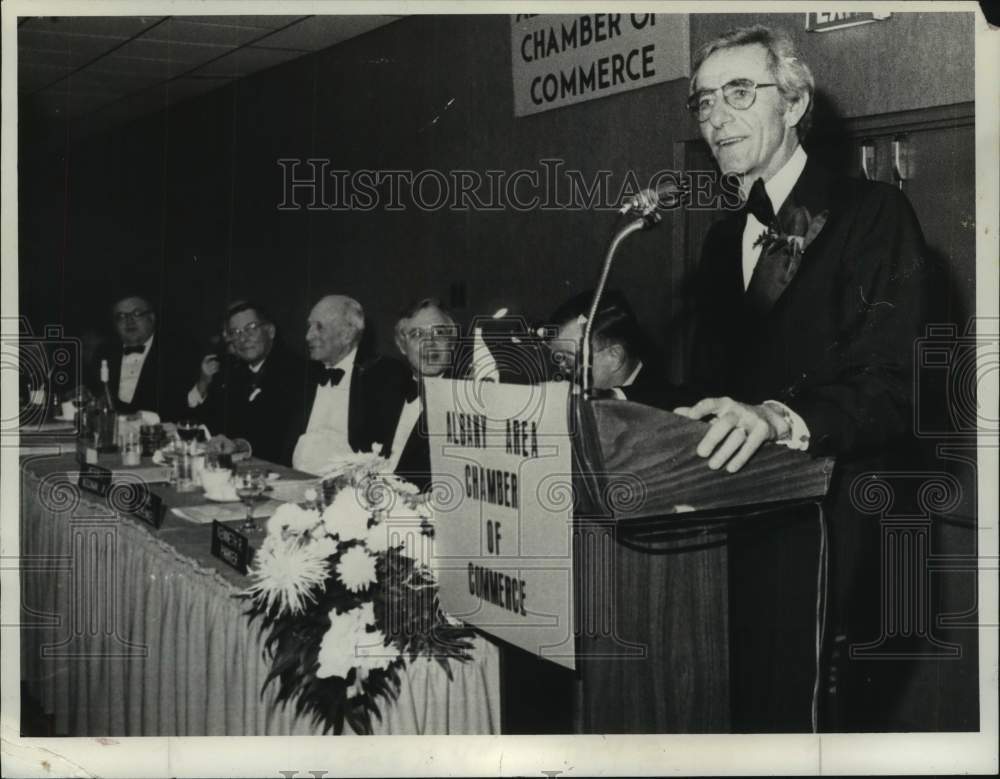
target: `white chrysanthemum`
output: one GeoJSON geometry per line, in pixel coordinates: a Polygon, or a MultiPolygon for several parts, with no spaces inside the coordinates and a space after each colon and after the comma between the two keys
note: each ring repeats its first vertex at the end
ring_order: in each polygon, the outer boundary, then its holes
{"type": "Polygon", "coordinates": [[[347,458],[330,462],[321,475],[322,482],[346,477],[348,481],[355,483],[368,474],[377,473],[386,470],[389,461],[381,455],[382,448],[380,444],[375,444],[372,451],[368,453],[356,453],[347,458]]]}
{"type": "Polygon", "coordinates": [[[318,491],[314,488],[307,488],[305,491],[303,496],[304,500],[310,503],[315,503],[318,497],[318,491]]]}
{"type": "Polygon", "coordinates": [[[355,546],[346,551],[341,557],[336,569],[337,574],[344,587],[353,592],[358,592],[376,582],[376,558],[361,546],[355,546]]]}
{"type": "Polygon", "coordinates": [[[379,475],[386,483],[389,487],[398,493],[405,495],[415,495],[419,493],[419,489],[415,484],[392,473],[383,473],[379,475]]]}
{"type": "MultiPolygon", "coordinates": [[[[382,523],[388,529],[387,543],[393,547],[402,544],[407,548],[412,549],[414,534],[419,534],[422,523],[421,516],[411,502],[403,500],[397,500],[388,511],[382,513],[382,523]]],[[[411,552],[404,552],[412,557],[411,552]]]]}
{"type": "Polygon", "coordinates": [[[404,500],[400,499],[395,502],[387,511],[382,513],[386,521],[405,524],[412,524],[420,519],[420,517],[415,508],[404,500]]]}
{"type": "Polygon", "coordinates": [[[364,543],[370,551],[377,554],[387,551],[389,547],[389,535],[391,531],[391,526],[384,523],[378,523],[369,529],[364,539],[364,543]]]}
{"type": "Polygon", "coordinates": [[[375,623],[373,604],[368,602],[362,606],[340,615],[333,609],[329,615],[331,625],[322,639],[318,656],[319,666],[315,676],[319,678],[340,677],[346,679],[353,667],[357,670],[354,686],[349,695],[361,694],[361,684],[372,670],[386,668],[400,656],[397,648],[393,645],[386,646],[386,636],[380,629],[369,632],[365,629],[375,623]]]}
{"type": "Polygon", "coordinates": [[[367,532],[370,512],[367,506],[363,505],[361,495],[352,489],[342,489],[337,494],[332,504],[323,511],[322,519],[327,532],[346,541],[364,538],[367,532]]]}
{"type": "Polygon", "coordinates": [[[363,627],[376,626],[376,619],[374,609],[374,603],[371,601],[367,601],[360,606],[348,612],[355,620],[359,624],[363,627]]]}
{"type": "Polygon", "coordinates": [[[328,558],[336,553],[338,548],[338,544],[336,540],[327,536],[311,541],[312,550],[318,557],[328,558]]]}
{"type": "Polygon", "coordinates": [[[315,675],[319,678],[328,678],[332,676],[346,678],[355,665],[354,650],[356,640],[363,630],[350,613],[338,615],[334,608],[329,615],[331,626],[322,638],[318,655],[318,668],[315,675]]]}
{"type": "Polygon", "coordinates": [[[430,501],[426,500],[416,501],[415,508],[416,513],[424,519],[432,522],[435,516],[430,501]]]}
{"type": "Polygon", "coordinates": [[[386,647],[386,635],[380,630],[374,630],[363,634],[356,644],[355,649],[355,664],[359,671],[359,677],[367,678],[368,672],[372,670],[385,670],[400,654],[393,644],[386,647]]]}
{"type": "Polygon", "coordinates": [[[294,503],[286,503],[279,506],[267,522],[267,529],[269,534],[280,534],[283,529],[297,535],[312,529],[320,520],[320,515],[316,510],[305,509],[294,503]]]}
{"type": "Polygon", "coordinates": [[[329,575],[329,563],[326,555],[320,554],[316,544],[302,544],[295,537],[284,540],[269,535],[268,540],[255,555],[250,577],[255,582],[245,591],[256,600],[264,601],[267,611],[278,604],[280,611],[287,610],[294,614],[302,612],[307,601],[316,601],[312,591],[322,586],[329,575]]]}

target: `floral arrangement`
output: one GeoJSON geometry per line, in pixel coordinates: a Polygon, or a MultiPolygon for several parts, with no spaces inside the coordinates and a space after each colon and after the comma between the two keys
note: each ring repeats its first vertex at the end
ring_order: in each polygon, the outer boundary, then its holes
{"type": "Polygon", "coordinates": [[[298,714],[311,713],[328,732],[343,733],[345,722],[357,733],[372,733],[372,716],[381,717],[377,701],[395,699],[400,687],[399,671],[407,660],[423,656],[439,661],[451,677],[450,660],[467,660],[473,632],[441,611],[434,572],[421,562],[424,539],[433,534],[433,511],[415,486],[383,471],[386,461],[376,453],[343,465],[320,480],[320,491],[308,490],[304,504],[282,504],[268,521],[267,535],[249,573],[252,583],[240,596],[248,600],[251,621],[260,618],[272,667],[263,687],[279,682],[278,702],[294,700],[298,714]]]}
{"type": "Polygon", "coordinates": [[[825,210],[814,216],[803,206],[790,209],[786,219],[787,231],[782,230],[776,219],[768,225],[766,231],[755,241],[754,246],[762,246],[762,255],[778,252],[784,256],[786,281],[791,279],[797,271],[803,253],[819,234],[825,225],[829,215],[825,210]]]}
{"type": "Polygon", "coordinates": [[[750,311],[763,312],[769,310],[791,282],[800,268],[804,252],[820,233],[827,221],[830,212],[823,211],[814,216],[804,207],[783,207],[780,217],[771,217],[766,230],[755,242],[754,246],[762,246],[761,253],[747,287],[746,302],[750,311]]]}

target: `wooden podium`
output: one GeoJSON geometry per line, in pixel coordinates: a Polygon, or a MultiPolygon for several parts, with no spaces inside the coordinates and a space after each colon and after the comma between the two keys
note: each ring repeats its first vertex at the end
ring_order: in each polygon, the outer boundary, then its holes
{"type": "Polygon", "coordinates": [[[572,728],[579,733],[692,733],[809,730],[816,668],[815,646],[819,500],[827,493],[834,462],[767,443],[738,474],[713,471],[694,453],[707,425],[632,402],[612,400],[575,403],[571,424],[574,455],[575,524],[574,549],[577,668],[572,728]]]}
{"type": "Polygon", "coordinates": [[[631,402],[612,400],[580,402],[563,382],[526,386],[428,378],[424,384],[436,510],[434,551],[443,608],[502,642],[502,728],[504,733],[654,733],[809,730],[816,673],[817,573],[820,569],[818,503],[828,489],[833,463],[767,443],[736,475],[711,470],[695,450],[708,424],[631,402]]]}

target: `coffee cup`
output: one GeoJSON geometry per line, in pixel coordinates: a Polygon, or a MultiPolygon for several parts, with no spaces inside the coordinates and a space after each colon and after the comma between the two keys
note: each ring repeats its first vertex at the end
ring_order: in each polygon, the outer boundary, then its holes
{"type": "Polygon", "coordinates": [[[206,496],[216,500],[236,500],[237,498],[232,480],[232,472],[224,468],[204,468],[201,472],[201,480],[206,496]]]}

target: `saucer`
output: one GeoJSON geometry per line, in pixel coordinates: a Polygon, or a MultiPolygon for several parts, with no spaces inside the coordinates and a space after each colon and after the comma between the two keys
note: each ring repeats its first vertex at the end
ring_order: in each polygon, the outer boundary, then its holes
{"type": "MultiPolygon", "coordinates": [[[[238,496],[231,497],[215,496],[205,493],[205,497],[211,502],[224,503],[237,503],[242,502],[238,496]]],[[[255,496],[254,503],[259,503],[266,502],[269,498],[266,490],[265,493],[255,496]]]]}
{"type": "Polygon", "coordinates": [[[205,496],[209,501],[221,503],[237,503],[241,500],[237,497],[229,498],[231,497],[222,497],[209,495],[208,493],[205,493],[205,496]]]}

